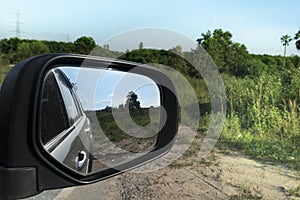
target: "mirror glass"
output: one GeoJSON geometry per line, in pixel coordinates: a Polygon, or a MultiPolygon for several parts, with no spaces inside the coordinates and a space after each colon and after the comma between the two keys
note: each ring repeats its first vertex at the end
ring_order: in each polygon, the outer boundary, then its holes
{"type": "Polygon", "coordinates": [[[49,71],[45,77],[43,82],[40,109],[40,136],[43,148],[56,160],[71,169],[82,174],[86,174],[96,172],[109,167],[113,167],[137,158],[150,151],[155,147],[158,133],[163,126],[161,104],[161,96],[159,88],[155,82],[149,78],[145,76],[130,72],[125,72],[107,68],[93,68],[65,66],[60,66],[49,71]]]}

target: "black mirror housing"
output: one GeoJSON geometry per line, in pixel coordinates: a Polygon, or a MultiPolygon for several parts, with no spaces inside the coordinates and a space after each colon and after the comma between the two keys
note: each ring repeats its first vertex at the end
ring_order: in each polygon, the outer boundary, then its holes
{"type": "Polygon", "coordinates": [[[177,100],[174,87],[170,79],[163,72],[151,67],[130,62],[110,59],[86,56],[65,54],[48,54],[30,58],[17,64],[8,74],[3,82],[0,94],[0,123],[1,127],[0,142],[0,193],[7,199],[23,198],[37,194],[45,190],[93,183],[116,175],[142,165],[168,152],[172,147],[176,137],[178,125],[177,122],[178,119],[177,100]],[[49,70],[61,65],[70,66],[79,66],[83,67],[87,64],[90,66],[101,67],[105,65],[113,69],[125,72],[134,69],[134,73],[148,77],[155,81],[159,87],[162,95],[162,105],[166,111],[165,124],[158,134],[157,143],[153,149],[142,156],[113,168],[108,168],[98,172],[86,175],[76,173],[70,170],[56,162],[43,150],[39,133],[38,120],[39,102],[43,80],[49,70]]]}

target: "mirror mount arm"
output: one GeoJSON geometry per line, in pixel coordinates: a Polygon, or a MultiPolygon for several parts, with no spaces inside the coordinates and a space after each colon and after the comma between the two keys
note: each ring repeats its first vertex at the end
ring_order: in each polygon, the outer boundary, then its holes
{"type": "Polygon", "coordinates": [[[14,199],[28,197],[39,193],[37,190],[37,177],[36,168],[31,167],[15,168],[6,168],[2,166],[0,166],[0,190],[1,198],[8,199],[14,199]]]}

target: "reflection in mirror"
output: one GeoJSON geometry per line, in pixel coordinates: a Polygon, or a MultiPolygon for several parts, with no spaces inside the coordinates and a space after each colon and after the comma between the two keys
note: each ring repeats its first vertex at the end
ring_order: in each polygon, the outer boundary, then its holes
{"type": "Polygon", "coordinates": [[[64,66],[55,68],[48,72],[44,80],[42,91],[40,114],[40,135],[43,146],[48,153],[56,160],[66,166],[82,174],[92,173],[110,167],[118,166],[142,155],[152,150],[156,143],[158,133],[163,125],[161,114],[162,112],[160,90],[154,81],[145,76],[133,73],[118,71],[110,69],[86,68],[64,66]]]}

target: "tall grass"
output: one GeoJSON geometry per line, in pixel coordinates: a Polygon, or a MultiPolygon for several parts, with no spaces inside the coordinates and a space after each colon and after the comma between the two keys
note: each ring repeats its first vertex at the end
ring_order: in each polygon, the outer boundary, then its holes
{"type": "Polygon", "coordinates": [[[294,90],[297,85],[284,85],[280,77],[270,74],[264,74],[256,78],[246,78],[240,79],[232,77],[224,77],[227,93],[229,111],[223,132],[220,142],[224,146],[237,148],[254,157],[266,161],[277,161],[288,165],[295,168],[300,169],[300,109],[299,102],[300,96],[293,95],[291,99],[286,99],[286,89],[294,90]]]}

